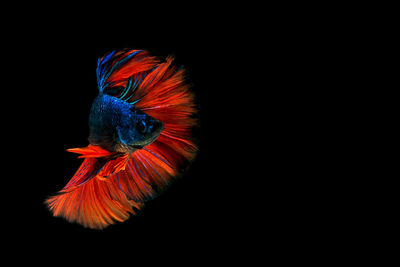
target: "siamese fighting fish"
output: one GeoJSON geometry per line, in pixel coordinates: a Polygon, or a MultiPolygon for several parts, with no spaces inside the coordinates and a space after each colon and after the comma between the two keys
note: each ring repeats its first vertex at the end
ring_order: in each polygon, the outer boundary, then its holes
{"type": "Polygon", "coordinates": [[[54,216],[58,216],[92,229],[102,229],[116,222],[123,222],[143,208],[145,202],[153,198],[175,178],[189,162],[193,160],[198,149],[192,137],[192,128],[196,125],[194,96],[186,81],[185,68],[176,67],[172,56],[161,58],[150,55],[147,51],[125,49],[120,51],[113,51],[98,59],[97,66],[97,83],[99,94],[93,101],[89,116],[89,143],[87,147],[67,149],[67,151],[77,153],[83,162],[71,179],[62,190],[50,197],[45,202],[54,216]]]}

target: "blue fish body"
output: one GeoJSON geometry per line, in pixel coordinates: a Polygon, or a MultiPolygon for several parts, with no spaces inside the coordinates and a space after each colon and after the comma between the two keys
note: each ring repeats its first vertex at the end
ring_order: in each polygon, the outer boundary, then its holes
{"type": "Polygon", "coordinates": [[[124,101],[116,97],[101,93],[94,101],[92,105],[89,117],[89,130],[90,128],[89,142],[93,145],[98,145],[110,151],[125,152],[139,149],[153,142],[160,134],[163,129],[163,123],[136,108],[131,104],[124,101]]]}

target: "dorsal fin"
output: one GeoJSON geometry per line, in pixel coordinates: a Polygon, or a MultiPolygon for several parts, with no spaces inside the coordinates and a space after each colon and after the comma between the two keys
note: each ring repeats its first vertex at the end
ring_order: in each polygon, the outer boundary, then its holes
{"type": "Polygon", "coordinates": [[[114,51],[109,53],[102,58],[98,58],[97,69],[97,81],[100,94],[106,94],[118,97],[121,99],[125,99],[129,96],[131,97],[136,89],[148,72],[155,68],[158,65],[159,61],[156,57],[149,56],[148,52],[141,50],[125,50],[127,49],[118,52],[114,51]]]}

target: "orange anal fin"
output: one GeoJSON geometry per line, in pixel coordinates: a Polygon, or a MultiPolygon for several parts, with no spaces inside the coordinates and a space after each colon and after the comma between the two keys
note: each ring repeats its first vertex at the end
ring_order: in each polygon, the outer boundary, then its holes
{"type": "Polygon", "coordinates": [[[71,222],[75,222],[81,224],[85,227],[96,229],[102,229],[118,221],[120,222],[124,221],[130,217],[130,214],[136,214],[133,208],[140,209],[143,205],[127,199],[126,197],[117,186],[107,181],[98,180],[97,177],[83,185],[70,192],[54,196],[46,200],[47,205],[54,216],[60,216],[71,222]]]}

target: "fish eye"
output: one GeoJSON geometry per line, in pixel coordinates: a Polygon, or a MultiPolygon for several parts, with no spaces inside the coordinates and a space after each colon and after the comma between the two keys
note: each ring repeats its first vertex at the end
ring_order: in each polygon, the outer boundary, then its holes
{"type": "Polygon", "coordinates": [[[143,120],[142,120],[138,123],[137,127],[139,131],[139,132],[144,133],[146,133],[147,129],[147,126],[145,121],[143,120]]]}

